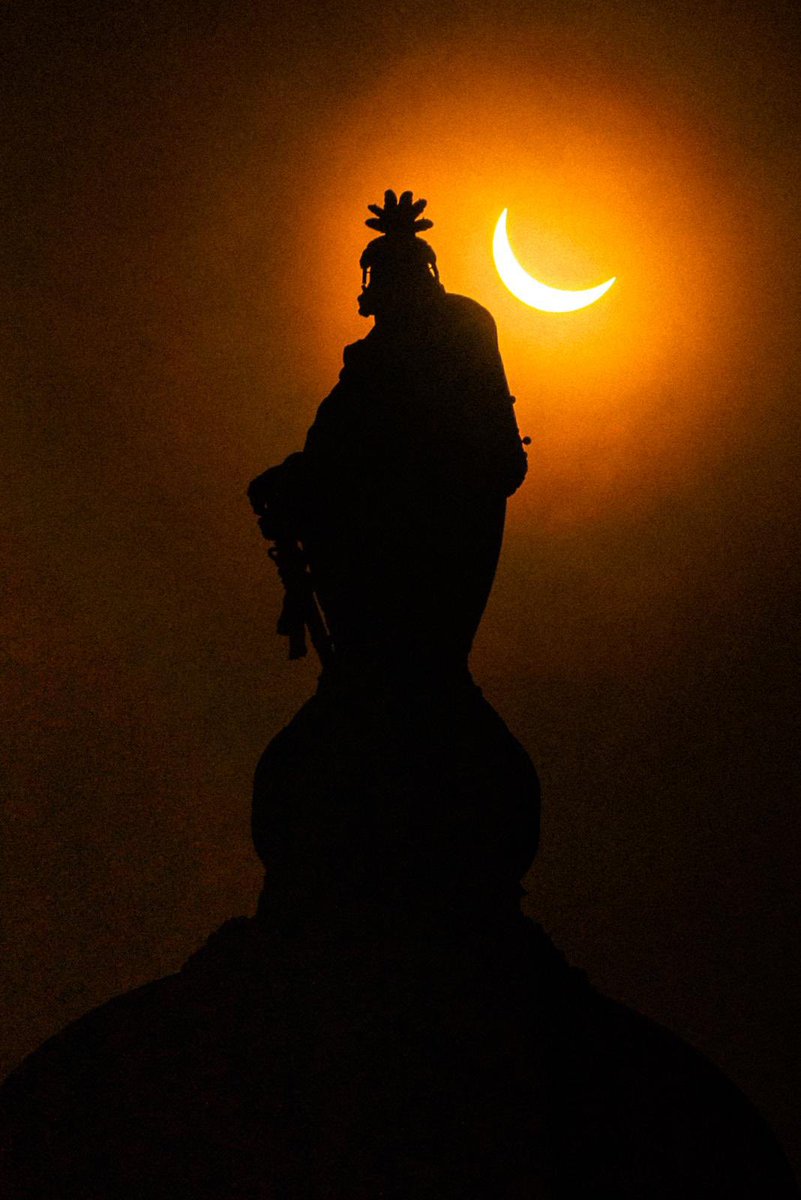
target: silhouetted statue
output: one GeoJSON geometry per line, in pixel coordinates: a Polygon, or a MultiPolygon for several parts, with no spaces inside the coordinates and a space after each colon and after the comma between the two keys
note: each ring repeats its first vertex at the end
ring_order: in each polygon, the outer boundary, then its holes
{"type": "Polygon", "coordinates": [[[359,311],[376,321],[368,337],[346,348],[340,380],[320,407],[303,449],[252,482],[248,494],[282,573],[287,595],[279,626],[297,654],[305,623],[325,666],[318,692],[267,749],[257,769],[253,813],[253,840],[269,872],[264,908],[271,917],[296,920],[324,880],[337,912],[387,913],[390,894],[407,923],[410,911],[438,913],[457,896],[463,913],[518,906],[519,882],[537,851],[539,787],[533,764],[470,679],[466,660],[488,597],[501,547],[506,501],[525,476],[527,464],[490,314],[472,300],[443,291],[433,249],[416,234],[432,225],[420,215],[427,202],[389,191],[368,225],[382,232],[363,252],[359,311]],[[319,600],[329,630],[323,626],[312,592],[319,600]]]}
{"type": "MultiPolygon", "coordinates": [[[[346,348],[340,380],[320,407],[302,451],[253,481],[248,492],[266,535],[286,545],[302,544],[337,654],[431,668],[464,665],[490,591],[502,539],[506,500],[524,480],[526,464],[491,315],[472,300],[443,291],[433,249],[415,234],[432,224],[419,216],[427,202],[387,190],[384,207],[370,206],[376,216],[366,223],[383,234],[369,243],[362,257],[363,285],[358,311],[376,321],[366,338],[346,348]]],[[[304,605],[296,602],[291,586],[282,628],[295,632],[304,618],[304,605]]]]}
{"type": "Polygon", "coordinates": [[[632,1200],[799,1200],[789,1167],[758,1114],[714,1068],[677,1038],[596,992],[519,910],[520,883],[537,849],[539,786],[531,760],[469,677],[468,654],[490,590],[502,539],[506,499],[522,482],[526,465],[490,315],[471,301],[442,291],[432,249],[417,237],[424,202],[388,192],[371,225],[383,234],[365,250],[360,311],[376,320],[368,337],[347,349],[340,381],[321,406],[302,452],[253,481],[249,493],[287,590],[281,626],[297,656],[307,629],[324,663],[317,691],[261,756],[254,784],[253,838],[267,871],[256,917],[228,921],[178,973],[105,1004],[46,1043],[11,1076],[0,1093],[0,1197],[15,1200],[632,1200]]]}

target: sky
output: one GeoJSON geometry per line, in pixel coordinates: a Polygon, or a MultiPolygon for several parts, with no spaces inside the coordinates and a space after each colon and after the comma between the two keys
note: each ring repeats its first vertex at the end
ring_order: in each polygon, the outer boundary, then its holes
{"type": "Polygon", "coordinates": [[[471,662],[476,679],[535,761],[543,782],[543,838],[525,907],[602,990],[667,1025],[715,1060],[765,1113],[797,1162],[798,1026],[798,614],[801,123],[795,3],[516,2],[295,4],[10,2],[3,6],[2,454],[7,582],[2,596],[5,968],[8,1006],[3,1052],[8,1067],[68,1021],[119,992],[175,969],[229,915],[253,912],[262,877],[249,837],[250,784],[259,753],[315,688],[314,662],[289,663],[273,630],[282,597],[243,493],[249,479],[296,448],[341,367],[342,347],[368,331],[355,306],[368,205],[390,187],[426,197],[442,282],[492,311],[522,432],[532,437],[529,478],[510,504],[502,563],[471,662]],[[520,304],[496,277],[491,232],[504,207],[518,259],[547,283],[579,289],[618,276],[600,303],[573,315],[540,314],[520,304]]]}

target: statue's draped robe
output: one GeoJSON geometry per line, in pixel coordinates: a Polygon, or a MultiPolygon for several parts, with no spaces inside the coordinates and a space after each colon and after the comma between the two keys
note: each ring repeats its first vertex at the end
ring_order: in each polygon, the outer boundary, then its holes
{"type": "Polygon", "coordinates": [[[321,405],[298,462],[295,493],[300,533],[310,563],[312,576],[337,649],[387,657],[435,659],[443,663],[465,661],[490,591],[501,543],[506,499],[523,481],[526,464],[491,315],[477,303],[461,296],[445,295],[399,328],[375,327],[366,338],[346,348],[340,380],[321,405]]]}
{"type": "Polygon", "coordinates": [[[403,327],[378,323],[366,338],[346,348],[340,380],[320,407],[303,449],[269,477],[271,495],[294,519],[284,522],[303,543],[315,588],[333,637],[335,655],[314,696],[266,750],[255,776],[253,841],[267,868],[269,910],[281,925],[297,919],[307,896],[315,900],[322,888],[341,919],[353,909],[364,926],[368,913],[385,922],[388,910],[403,912],[402,929],[410,926],[411,914],[443,912],[458,895],[460,912],[473,911],[473,923],[518,911],[521,878],[536,853],[539,811],[537,775],[528,757],[470,679],[466,660],[492,584],[502,539],[506,499],[522,482],[527,466],[490,314],[470,299],[446,295],[412,312],[403,327]]]}

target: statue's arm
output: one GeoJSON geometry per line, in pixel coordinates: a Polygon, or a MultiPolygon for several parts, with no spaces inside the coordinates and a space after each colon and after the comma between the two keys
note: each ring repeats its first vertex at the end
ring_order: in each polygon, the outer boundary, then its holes
{"type": "Polygon", "coordinates": [[[325,446],[338,436],[341,417],[343,384],[339,382],[320,405],[314,421],[307,434],[303,450],[293,453],[279,465],[269,468],[250,482],[247,491],[248,498],[254,511],[259,518],[259,525],[266,539],[287,538],[302,540],[313,482],[319,472],[318,449],[325,446]]]}
{"type": "Polygon", "coordinates": [[[478,480],[484,485],[496,488],[509,497],[522,484],[527,472],[528,461],[515,415],[515,400],[510,391],[500,353],[494,320],[486,310],[480,309],[475,315],[465,347],[461,392],[463,412],[459,425],[463,453],[470,458],[478,480]]]}

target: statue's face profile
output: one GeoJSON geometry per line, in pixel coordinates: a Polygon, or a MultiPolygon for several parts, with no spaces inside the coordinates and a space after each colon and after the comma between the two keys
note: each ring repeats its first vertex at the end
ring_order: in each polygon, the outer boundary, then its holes
{"type": "Polygon", "coordinates": [[[414,302],[415,288],[413,278],[399,278],[387,272],[376,271],[374,267],[369,267],[364,270],[362,290],[357,299],[359,313],[363,316],[384,317],[403,312],[414,302]]]}
{"type": "Polygon", "coordinates": [[[398,273],[392,271],[376,270],[374,266],[364,267],[362,290],[357,299],[358,311],[363,317],[389,318],[403,315],[430,302],[442,292],[441,287],[430,270],[398,273]]]}

